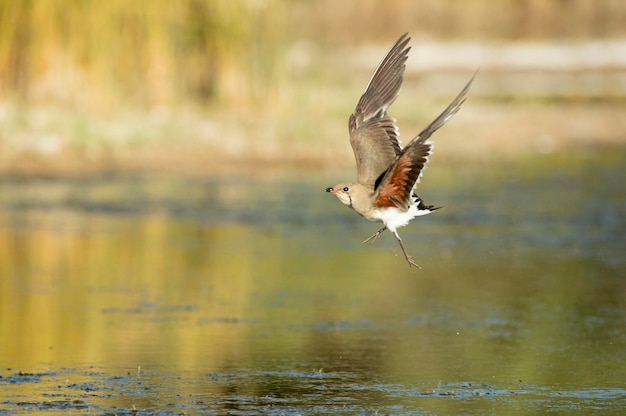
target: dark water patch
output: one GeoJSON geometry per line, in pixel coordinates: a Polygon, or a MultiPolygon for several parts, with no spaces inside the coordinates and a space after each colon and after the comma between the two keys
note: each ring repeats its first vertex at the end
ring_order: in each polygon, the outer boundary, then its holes
{"type": "Polygon", "coordinates": [[[56,373],[52,372],[32,373],[19,371],[16,373],[4,376],[0,374],[0,383],[14,384],[31,383],[37,383],[41,382],[44,378],[56,376],[56,373]]]}
{"type": "Polygon", "coordinates": [[[518,382],[512,389],[491,384],[464,381],[441,383],[431,387],[391,384],[364,380],[358,373],[346,372],[302,371],[291,369],[264,371],[240,369],[234,372],[217,372],[198,374],[186,372],[144,371],[131,375],[74,370],[70,370],[48,375],[50,387],[34,394],[31,400],[12,399],[12,394],[3,393],[2,404],[5,412],[30,412],[87,411],[94,413],[136,414],[140,413],[161,414],[199,413],[216,414],[241,414],[260,413],[280,414],[303,413],[346,414],[426,414],[446,409],[469,414],[480,414],[491,409],[510,411],[524,408],[530,411],[573,410],[597,410],[615,414],[626,404],[626,390],[618,388],[596,388],[577,390],[563,390],[518,382]],[[65,384],[62,380],[84,378],[82,382],[65,384]]]}
{"type": "Polygon", "coordinates": [[[27,412],[55,412],[59,411],[66,412],[79,411],[81,412],[98,410],[96,406],[91,405],[85,401],[78,399],[67,399],[63,400],[46,400],[39,402],[14,402],[8,401],[1,403],[11,408],[5,410],[9,414],[27,412]]]}
{"type": "Polygon", "coordinates": [[[120,308],[116,307],[108,308],[104,308],[102,311],[103,314],[169,314],[195,312],[199,309],[197,305],[159,305],[149,302],[142,302],[137,305],[129,308],[120,308]]]}
{"type": "Polygon", "coordinates": [[[316,326],[316,330],[326,332],[343,331],[361,328],[367,327],[371,325],[370,321],[366,321],[356,321],[350,322],[346,321],[336,322],[319,322],[316,326]]]}
{"type": "Polygon", "coordinates": [[[254,324],[260,321],[257,319],[251,318],[229,317],[203,317],[196,321],[197,325],[227,324],[234,324],[232,325],[241,324],[254,324]]]}

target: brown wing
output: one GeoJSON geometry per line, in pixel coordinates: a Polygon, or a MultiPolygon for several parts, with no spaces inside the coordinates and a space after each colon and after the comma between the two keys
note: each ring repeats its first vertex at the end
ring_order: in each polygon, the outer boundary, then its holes
{"type": "Polygon", "coordinates": [[[402,151],[401,155],[383,179],[380,185],[378,194],[375,201],[375,205],[379,207],[396,207],[406,211],[410,204],[410,199],[413,187],[418,180],[425,166],[432,151],[432,143],[420,141],[421,142],[413,142],[402,151]]]}
{"type": "Polygon", "coordinates": [[[375,197],[375,205],[381,207],[395,207],[405,210],[409,208],[411,194],[415,184],[419,181],[433,148],[433,144],[427,140],[434,132],[445,124],[459,110],[474,79],[475,74],[463,89],[445,110],[403,149],[397,160],[385,175],[380,184],[378,193],[375,197]]]}
{"type": "Polygon", "coordinates": [[[362,184],[373,188],[376,181],[385,170],[390,166],[400,153],[401,149],[398,140],[398,130],[394,119],[388,116],[387,110],[397,97],[402,84],[405,65],[410,47],[405,47],[410,39],[405,33],[394,45],[380,63],[371,78],[353,113],[349,119],[350,142],[354,151],[357,167],[357,181],[362,184]]]}

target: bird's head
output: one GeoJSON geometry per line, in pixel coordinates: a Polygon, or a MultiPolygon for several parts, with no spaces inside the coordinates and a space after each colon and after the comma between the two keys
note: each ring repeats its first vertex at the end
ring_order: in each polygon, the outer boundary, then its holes
{"type": "Polygon", "coordinates": [[[352,208],[353,204],[352,193],[353,187],[354,189],[354,184],[345,184],[341,183],[343,184],[338,184],[332,187],[326,188],[326,192],[334,194],[343,204],[352,208]]]}

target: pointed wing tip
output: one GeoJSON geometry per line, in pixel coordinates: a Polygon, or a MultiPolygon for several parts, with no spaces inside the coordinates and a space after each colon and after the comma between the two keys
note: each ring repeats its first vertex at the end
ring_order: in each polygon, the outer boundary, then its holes
{"type": "Polygon", "coordinates": [[[362,120],[374,116],[382,110],[382,114],[386,114],[387,110],[398,96],[402,83],[409,51],[411,50],[411,46],[407,46],[410,39],[407,31],[399,38],[387,52],[375,69],[367,84],[363,93],[358,102],[353,115],[363,114],[362,120]]]}

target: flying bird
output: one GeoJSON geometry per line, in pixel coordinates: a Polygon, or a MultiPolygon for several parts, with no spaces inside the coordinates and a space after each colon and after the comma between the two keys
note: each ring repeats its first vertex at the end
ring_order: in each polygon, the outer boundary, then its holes
{"type": "Polygon", "coordinates": [[[433,150],[433,143],[428,140],[431,135],[455,115],[464,101],[474,77],[468,83],[442,113],[403,148],[399,140],[399,131],[394,118],[389,116],[388,109],[397,98],[402,84],[409,50],[408,42],[410,38],[406,32],[396,42],[379,64],[368,83],[364,93],[359,100],[353,113],[349,118],[349,129],[350,141],[356,160],[357,177],[356,182],[343,183],[327,188],[326,192],[332,193],[344,204],[368,220],[382,222],[384,226],[363,242],[374,241],[387,229],[395,236],[410,267],[421,268],[407,253],[397,229],[408,224],[414,217],[428,214],[439,208],[432,205],[426,205],[414,191],[433,150]]]}

